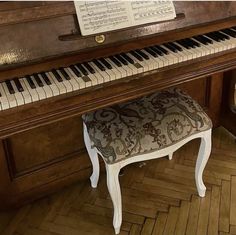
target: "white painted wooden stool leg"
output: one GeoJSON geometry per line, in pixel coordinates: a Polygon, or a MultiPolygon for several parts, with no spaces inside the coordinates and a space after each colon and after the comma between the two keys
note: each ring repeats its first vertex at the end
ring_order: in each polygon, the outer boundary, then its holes
{"type": "Polygon", "coordinates": [[[169,160],[172,160],[173,154],[174,153],[170,153],[168,156],[169,160]]]}
{"type": "Polygon", "coordinates": [[[91,176],[90,177],[91,185],[94,189],[95,188],[97,187],[100,171],[98,156],[97,150],[91,147],[91,142],[88,134],[86,125],[84,124],[83,123],[84,140],[86,148],[92,164],[93,170],[93,172],[91,176]]]}
{"type": "Polygon", "coordinates": [[[211,144],[211,129],[209,130],[204,132],[202,137],[201,138],[201,143],[200,147],[196,164],[195,175],[196,184],[199,196],[202,197],[204,197],[205,196],[206,188],[203,182],[202,177],[203,171],[205,167],[209,157],[210,155],[212,142],[211,144]]]}
{"type": "Polygon", "coordinates": [[[107,185],[113,204],[114,209],[113,224],[115,230],[115,234],[119,234],[120,232],[121,225],[122,221],[122,210],[121,193],[119,181],[119,174],[120,168],[119,164],[115,164],[109,165],[106,164],[107,180],[107,185]]]}

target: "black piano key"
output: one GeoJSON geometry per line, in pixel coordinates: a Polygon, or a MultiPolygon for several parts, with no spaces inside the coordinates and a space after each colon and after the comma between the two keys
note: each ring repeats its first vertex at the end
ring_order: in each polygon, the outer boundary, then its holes
{"type": "Polygon", "coordinates": [[[14,78],[13,81],[14,82],[16,86],[18,91],[21,92],[25,91],[24,90],[18,78],[14,78]]]}
{"type": "Polygon", "coordinates": [[[199,36],[194,36],[193,38],[199,42],[205,45],[206,45],[210,44],[205,40],[203,39],[199,36]]]}
{"type": "Polygon", "coordinates": [[[233,27],[231,28],[235,30],[236,30],[236,26],[235,26],[233,27]]]}
{"type": "Polygon", "coordinates": [[[197,38],[193,37],[199,41],[200,39],[201,41],[200,42],[204,43],[205,45],[210,44],[214,43],[213,42],[212,40],[203,35],[199,35],[197,36],[195,37],[197,38]]]}
{"type": "Polygon", "coordinates": [[[134,51],[140,55],[140,56],[146,60],[149,60],[149,56],[140,50],[138,49],[137,49],[134,51]]]}
{"type": "Polygon", "coordinates": [[[69,75],[64,68],[60,67],[59,70],[63,76],[66,80],[71,80],[70,76],[69,75]]]}
{"type": "Polygon", "coordinates": [[[169,43],[164,43],[163,45],[170,50],[175,53],[177,52],[177,49],[174,47],[169,43]]]}
{"type": "Polygon", "coordinates": [[[47,85],[51,85],[52,84],[47,75],[45,75],[47,74],[43,72],[41,73],[40,73],[42,77],[47,85]]]}
{"type": "Polygon", "coordinates": [[[128,65],[128,62],[120,55],[115,55],[115,58],[120,61],[123,65],[128,65]]]}
{"type": "Polygon", "coordinates": [[[29,75],[28,76],[27,74],[26,79],[28,83],[32,89],[36,89],[36,87],[33,81],[29,75]]]}
{"type": "Polygon", "coordinates": [[[53,73],[58,82],[62,82],[63,80],[59,73],[54,69],[52,69],[52,73],[53,73]]]}
{"type": "Polygon", "coordinates": [[[70,67],[70,68],[74,73],[77,77],[81,77],[82,76],[80,72],[79,72],[75,66],[72,65],[68,67],[70,67]]]}
{"type": "Polygon", "coordinates": [[[88,75],[88,71],[83,67],[83,65],[78,63],[77,65],[76,63],[76,65],[85,77],[86,76],[88,75]]]}
{"type": "Polygon", "coordinates": [[[193,41],[188,38],[182,40],[184,41],[184,42],[192,48],[196,48],[195,43],[194,45],[193,41]]]}
{"type": "Polygon", "coordinates": [[[217,37],[212,33],[209,33],[205,34],[205,35],[215,41],[220,42],[221,40],[221,39],[217,37]]]}
{"type": "Polygon", "coordinates": [[[191,49],[192,47],[188,44],[190,43],[188,43],[183,39],[179,40],[176,41],[179,43],[179,44],[187,49],[191,49]]]}
{"type": "Polygon", "coordinates": [[[140,61],[141,61],[145,60],[137,53],[134,51],[132,51],[130,52],[132,56],[133,56],[140,61]]]}
{"type": "Polygon", "coordinates": [[[93,62],[101,71],[105,71],[106,69],[105,68],[98,60],[94,59],[93,62]]]}
{"type": "Polygon", "coordinates": [[[154,51],[150,49],[152,48],[144,48],[145,51],[151,55],[156,58],[157,57],[158,57],[157,53],[154,51]]]}
{"type": "Polygon", "coordinates": [[[126,53],[121,53],[121,56],[127,61],[131,64],[134,64],[134,61],[131,57],[130,59],[130,55],[129,57],[126,53]]]}
{"type": "Polygon", "coordinates": [[[208,42],[208,43],[213,44],[213,41],[209,38],[205,37],[207,36],[201,35],[199,36],[208,42]]]}
{"type": "Polygon", "coordinates": [[[166,50],[166,49],[159,45],[155,45],[154,47],[158,50],[159,50],[166,55],[170,53],[166,50]]]}
{"type": "Polygon", "coordinates": [[[213,37],[215,37],[220,41],[224,41],[225,40],[221,35],[216,32],[212,32],[211,34],[215,36],[213,37]]]}
{"type": "Polygon", "coordinates": [[[114,56],[110,56],[109,59],[111,59],[112,62],[115,63],[116,66],[121,67],[122,67],[122,65],[114,56]]]}
{"type": "Polygon", "coordinates": [[[95,70],[89,65],[91,64],[89,64],[86,62],[82,64],[87,68],[87,69],[90,73],[94,74],[95,72],[95,70]]]}
{"type": "Polygon", "coordinates": [[[160,56],[163,56],[165,54],[163,52],[158,49],[154,46],[149,47],[160,56]]]}
{"type": "Polygon", "coordinates": [[[44,86],[43,83],[38,75],[39,74],[34,74],[31,76],[33,76],[35,80],[39,87],[43,87],[44,86]]]}
{"type": "Polygon", "coordinates": [[[180,51],[184,51],[183,50],[180,46],[173,42],[169,43],[174,47],[176,48],[176,50],[180,51]]]}
{"type": "Polygon", "coordinates": [[[197,47],[200,47],[200,44],[194,40],[190,38],[189,39],[189,40],[191,43],[197,47]]]}
{"type": "Polygon", "coordinates": [[[236,32],[230,29],[225,29],[221,30],[222,32],[230,36],[235,38],[236,36],[236,32]]]}
{"type": "Polygon", "coordinates": [[[10,81],[8,80],[4,82],[6,83],[9,93],[11,94],[14,94],[15,92],[13,87],[10,81]]]}
{"type": "Polygon", "coordinates": [[[220,32],[216,32],[218,35],[222,37],[222,39],[223,39],[227,40],[231,38],[229,36],[224,34],[220,32]]]}
{"type": "Polygon", "coordinates": [[[112,68],[111,64],[104,59],[105,58],[100,58],[99,60],[106,68],[110,70],[111,68],[112,70],[112,68]]]}

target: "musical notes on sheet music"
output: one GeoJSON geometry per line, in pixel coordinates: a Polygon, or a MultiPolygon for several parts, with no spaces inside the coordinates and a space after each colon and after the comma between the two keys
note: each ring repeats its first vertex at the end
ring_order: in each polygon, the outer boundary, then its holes
{"type": "Polygon", "coordinates": [[[176,16],[174,7],[173,2],[169,0],[149,1],[117,1],[113,0],[111,1],[107,0],[103,1],[96,0],[98,1],[75,1],[75,5],[78,19],[82,35],[89,35],[133,26],[138,25],[154,22],[162,21],[172,19],[176,16]]]}
{"type": "Polygon", "coordinates": [[[134,21],[139,22],[142,24],[146,23],[150,23],[154,21],[162,21],[171,19],[175,18],[175,11],[173,5],[173,3],[169,1],[132,1],[131,4],[132,9],[134,18],[134,21]]]}

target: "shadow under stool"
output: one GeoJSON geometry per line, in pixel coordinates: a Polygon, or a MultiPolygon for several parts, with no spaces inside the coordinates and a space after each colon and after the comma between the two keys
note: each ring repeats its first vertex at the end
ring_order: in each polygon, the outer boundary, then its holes
{"type": "Polygon", "coordinates": [[[93,172],[90,178],[92,187],[96,189],[99,177],[99,164],[98,155],[100,155],[105,162],[107,177],[107,185],[113,204],[114,209],[113,224],[116,234],[119,234],[122,221],[122,206],[121,193],[119,181],[119,172],[121,168],[131,163],[158,158],[166,156],[171,160],[174,152],[182,146],[193,139],[197,138],[201,138],[201,142],[195,169],[195,177],[198,193],[200,197],[204,197],[206,189],[202,179],[203,172],[211,151],[211,138],[212,122],[197,102],[185,93],[179,89],[171,88],[172,89],[163,90],[136,100],[102,109],[83,115],[84,140],[93,168],[93,172]]]}

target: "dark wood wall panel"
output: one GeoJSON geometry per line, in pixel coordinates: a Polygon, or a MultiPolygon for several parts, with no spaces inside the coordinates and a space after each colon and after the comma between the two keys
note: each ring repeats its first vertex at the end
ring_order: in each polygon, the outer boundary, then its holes
{"type": "Polygon", "coordinates": [[[227,129],[233,134],[236,136],[236,114],[233,112],[232,111],[230,105],[232,105],[234,92],[235,87],[234,86],[236,79],[236,70],[233,70],[226,73],[225,74],[224,78],[223,95],[222,104],[221,121],[222,125],[227,129]]]}

